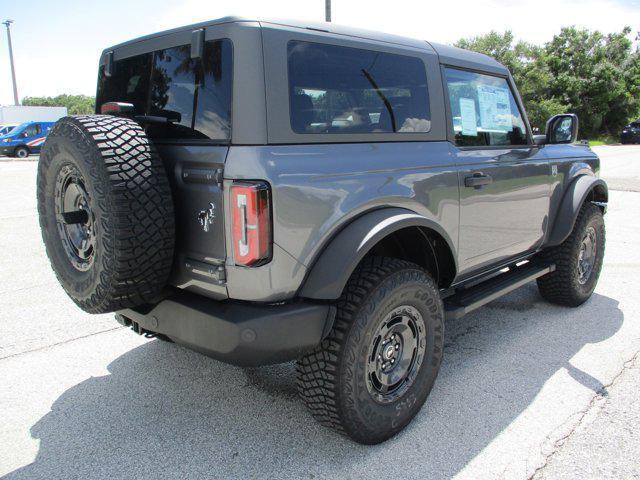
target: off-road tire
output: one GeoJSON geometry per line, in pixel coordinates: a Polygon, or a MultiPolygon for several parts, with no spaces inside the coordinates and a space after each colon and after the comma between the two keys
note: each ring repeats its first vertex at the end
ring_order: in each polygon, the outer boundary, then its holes
{"type": "Polygon", "coordinates": [[[415,264],[393,258],[373,257],[364,260],[350,278],[337,304],[337,313],[332,331],[316,349],[299,360],[297,364],[299,394],[317,421],[363,444],[377,444],[393,436],[405,427],[418,412],[425,401],[435,381],[443,355],[444,309],[437,285],[428,273],[415,264]],[[366,369],[368,347],[378,323],[390,309],[408,303],[420,312],[426,328],[424,357],[411,386],[401,397],[390,403],[380,404],[368,391],[366,369]]]}
{"type": "Polygon", "coordinates": [[[64,118],[58,121],[50,132],[41,152],[38,168],[37,199],[42,236],[53,269],[64,290],[79,307],[90,313],[105,313],[153,302],[159,297],[168,280],[173,260],[175,233],[174,207],[167,174],[161,161],[142,128],[132,120],[112,116],[89,115],[64,118]],[[60,183],[60,174],[71,169],[82,178],[91,220],[91,233],[95,244],[90,262],[85,270],[78,270],[67,251],[69,243],[60,232],[60,215],[56,215],[56,182],[60,183]]]}
{"type": "Polygon", "coordinates": [[[605,228],[603,214],[599,207],[590,202],[586,202],[581,208],[571,233],[567,239],[559,245],[545,250],[540,255],[543,261],[555,264],[555,271],[539,278],[537,282],[540,293],[543,298],[551,303],[565,306],[576,307],[582,304],[590,298],[596,286],[603,262],[605,247],[605,228]],[[596,250],[595,261],[590,275],[584,284],[579,283],[578,261],[582,239],[589,227],[594,228],[596,235],[596,250]]]}
{"type": "Polygon", "coordinates": [[[15,148],[14,155],[15,157],[23,159],[28,157],[30,152],[28,148],[23,146],[22,146],[15,148]]]}

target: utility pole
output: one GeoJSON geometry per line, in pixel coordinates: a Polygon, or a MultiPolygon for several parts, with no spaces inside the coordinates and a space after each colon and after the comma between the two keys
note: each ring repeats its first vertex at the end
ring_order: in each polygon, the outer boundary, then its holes
{"type": "Polygon", "coordinates": [[[325,0],[325,21],[327,22],[331,22],[331,0],[325,0]]]}
{"type": "Polygon", "coordinates": [[[12,77],[13,87],[14,103],[16,106],[20,105],[18,97],[16,78],[15,71],[11,39],[10,28],[11,23],[13,23],[13,20],[6,20],[2,23],[6,26],[7,32],[8,46],[12,77]]]}

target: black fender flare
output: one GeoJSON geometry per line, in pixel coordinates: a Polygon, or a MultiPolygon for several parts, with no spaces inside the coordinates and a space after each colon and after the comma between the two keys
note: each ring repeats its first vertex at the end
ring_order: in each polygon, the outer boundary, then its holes
{"type": "Polygon", "coordinates": [[[608,199],[608,188],[605,181],[597,177],[589,175],[581,175],[574,180],[567,188],[559,207],[553,226],[545,246],[553,246],[561,244],[571,233],[580,210],[588,196],[594,189],[601,187],[604,191],[605,203],[608,199]]]}
{"type": "Polygon", "coordinates": [[[310,269],[302,286],[299,293],[301,297],[322,300],[334,300],[339,298],[349,278],[359,263],[376,244],[390,234],[406,227],[423,227],[433,230],[445,239],[451,252],[455,252],[448,234],[438,223],[410,210],[396,207],[388,207],[369,212],[355,219],[330,240],[310,269]]]}

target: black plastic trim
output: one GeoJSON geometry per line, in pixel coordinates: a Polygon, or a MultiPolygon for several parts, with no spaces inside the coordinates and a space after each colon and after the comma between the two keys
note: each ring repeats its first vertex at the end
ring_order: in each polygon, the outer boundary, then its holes
{"type": "Polygon", "coordinates": [[[280,363],[296,359],[319,344],[331,329],[335,315],[335,307],[328,304],[301,302],[272,305],[253,304],[245,302],[217,301],[183,291],[179,291],[154,306],[123,310],[117,313],[117,320],[123,324],[133,324],[134,330],[140,333],[157,333],[165,335],[177,343],[224,362],[245,367],[280,363]]]}
{"type": "Polygon", "coordinates": [[[355,219],[329,241],[313,264],[300,290],[300,297],[319,300],[333,300],[339,298],[350,276],[365,255],[381,240],[392,233],[406,227],[424,227],[436,232],[445,240],[450,251],[455,252],[447,234],[438,223],[410,210],[394,207],[388,207],[371,211],[355,219]]]}
{"type": "Polygon", "coordinates": [[[476,309],[534,280],[555,270],[555,265],[541,265],[534,262],[530,262],[520,266],[511,268],[506,272],[497,275],[485,281],[472,286],[468,288],[461,288],[453,295],[446,298],[445,303],[445,312],[447,320],[458,319],[476,309]]]}
{"type": "Polygon", "coordinates": [[[604,188],[606,197],[608,198],[608,188],[605,181],[597,177],[589,175],[582,175],[578,177],[568,186],[557,212],[558,212],[553,224],[553,228],[544,247],[558,245],[564,241],[571,233],[579,212],[590,192],[599,186],[604,188]]]}

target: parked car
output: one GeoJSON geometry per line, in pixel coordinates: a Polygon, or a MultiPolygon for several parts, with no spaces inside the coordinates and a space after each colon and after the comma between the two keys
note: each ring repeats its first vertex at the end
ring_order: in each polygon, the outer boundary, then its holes
{"type": "Polygon", "coordinates": [[[19,125],[6,134],[0,137],[0,155],[13,156],[20,158],[25,158],[29,155],[39,153],[42,146],[45,141],[48,134],[54,124],[53,122],[27,122],[19,125]]]}
{"type": "Polygon", "coordinates": [[[5,125],[0,125],[0,136],[3,136],[7,134],[14,128],[18,125],[15,124],[3,124],[5,125]]]}
{"type": "Polygon", "coordinates": [[[608,198],[607,185],[599,178],[600,160],[588,146],[577,142],[578,118],[570,113],[550,118],[545,135],[533,135],[514,82],[507,68],[490,57],[444,45],[327,24],[277,23],[226,18],[144,37],[106,49],[100,58],[96,114],[60,119],[51,132],[39,160],[37,196],[42,234],[53,269],[70,298],[89,313],[116,312],[117,321],[138,333],[169,340],[233,365],[252,366],[296,360],[300,396],[318,421],[366,445],[381,442],[403,429],[421,408],[434,384],[443,357],[445,319],[457,318],[535,279],[543,299],[574,308],[589,300],[601,271],[605,244],[604,216],[608,198]]]}
{"type": "Polygon", "coordinates": [[[621,144],[633,144],[640,143],[640,120],[631,123],[623,128],[620,138],[621,144]]]}

